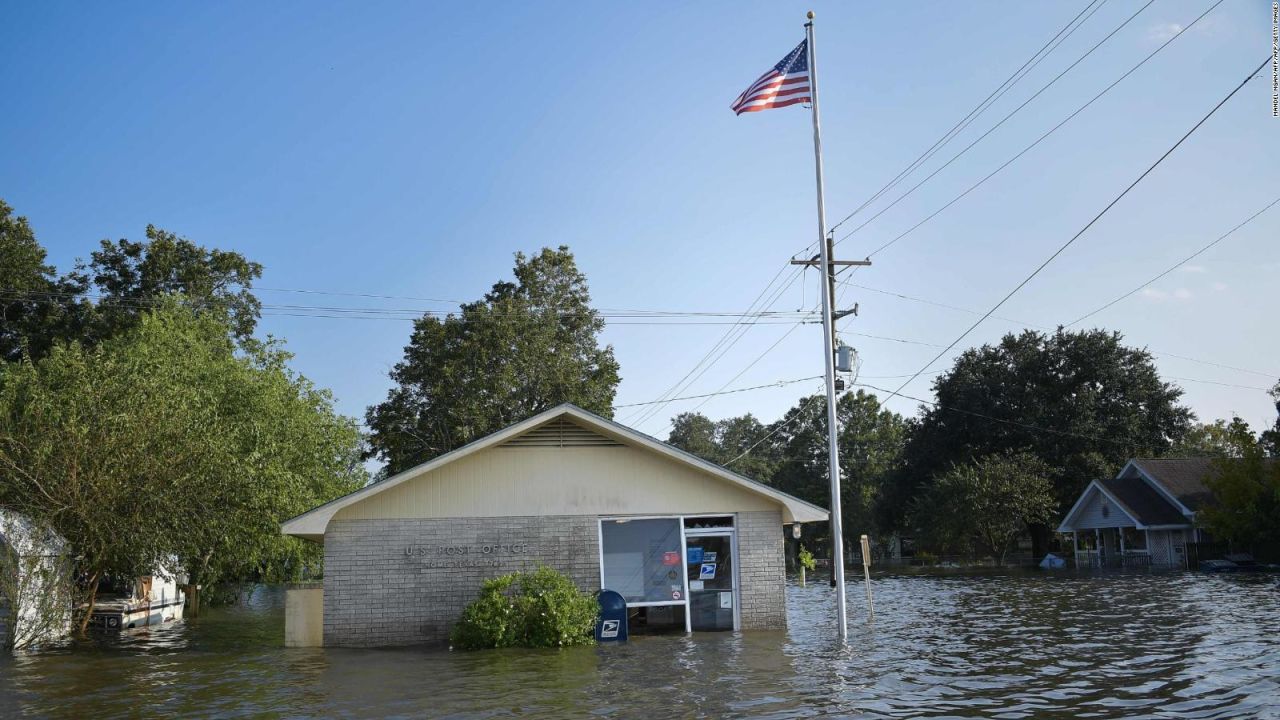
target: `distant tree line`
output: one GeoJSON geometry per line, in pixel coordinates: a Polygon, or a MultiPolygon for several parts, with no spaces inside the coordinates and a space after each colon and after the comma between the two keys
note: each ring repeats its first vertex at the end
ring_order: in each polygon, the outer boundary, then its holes
{"type": "MultiPolygon", "coordinates": [[[[987,556],[1002,561],[1019,538],[1030,532],[1039,553],[1046,548],[1052,529],[1091,480],[1115,475],[1130,457],[1179,457],[1253,458],[1277,454],[1280,425],[1256,437],[1241,419],[1201,424],[1181,402],[1182,389],[1161,379],[1147,351],[1123,345],[1121,334],[1098,329],[1072,332],[1061,329],[1050,334],[1027,330],[965,352],[932,383],[937,402],[921,406],[919,416],[907,419],[882,407],[876,397],[861,390],[840,395],[838,405],[842,500],[846,544],[863,532],[884,542],[894,535],[913,538],[917,548],[940,554],[987,556]]],[[[679,415],[669,437],[670,443],[824,507],[829,504],[824,395],[804,397],[775,423],[764,425],[751,414],[714,421],[696,412],[679,415]]],[[[1272,538],[1262,528],[1280,528],[1280,481],[1257,470],[1238,480],[1242,465],[1225,463],[1222,510],[1207,515],[1221,538],[1272,538]],[[1230,529],[1227,514],[1252,530],[1230,529]]]]}

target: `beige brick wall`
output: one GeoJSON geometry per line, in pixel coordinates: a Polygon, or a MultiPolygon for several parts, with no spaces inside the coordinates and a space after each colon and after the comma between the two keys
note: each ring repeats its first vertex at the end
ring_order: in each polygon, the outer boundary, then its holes
{"type": "Polygon", "coordinates": [[[742,630],[786,628],[785,565],[782,519],[780,511],[765,512],[743,512],[737,514],[737,534],[740,563],[740,613],[742,630]]]}
{"type": "MultiPolygon", "coordinates": [[[[544,564],[566,573],[584,591],[598,591],[600,579],[598,521],[597,516],[551,516],[482,518],[332,520],[326,533],[323,605],[324,646],[365,647],[446,643],[452,626],[467,603],[475,598],[484,580],[513,571],[528,571],[544,564]]],[[[738,512],[737,517],[741,622],[743,629],[780,629],[786,626],[783,528],[780,511],[738,512]]]]}
{"type": "Polygon", "coordinates": [[[514,571],[531,571],[544,564],[566,573],[584,591],[599,590],[598,524],[595,516],[549,516],[533,517],[365,520],[332,521],[326,533],[323,614],[325,646],[363,647],[443,643],[465,605],[475,598],[484,580],[514,571]]]}

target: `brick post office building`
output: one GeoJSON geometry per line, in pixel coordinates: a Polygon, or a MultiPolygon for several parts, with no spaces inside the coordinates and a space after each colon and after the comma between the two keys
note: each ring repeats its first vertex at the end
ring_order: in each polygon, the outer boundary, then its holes
{"type": "Polygon", "coordinates": [[[545,565],[566,573],[582,590],[615,589],[627,599],[634,627],[681,631],[785,628],[784,525],[827,520],[827,511],[577,407],[564,404],[283,523],[283,533],[324,544],[324,581],[289,588],[286,609],[286,644],[297,646],[379,646],[441,643],[486,578],[545,565]]]}

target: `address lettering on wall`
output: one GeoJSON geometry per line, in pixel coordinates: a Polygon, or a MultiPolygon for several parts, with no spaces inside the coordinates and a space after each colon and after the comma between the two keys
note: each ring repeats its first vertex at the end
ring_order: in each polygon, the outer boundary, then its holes
{"type": "Polygon", "coordinates": [[[493,544],[461,545],[410,545],[403,548],[403,556],[424,559],[426,567],[433,568],[498,567],[505,561],[510,561],[534,552],[534,548],[529,543],[497,543],[493,544]]]}

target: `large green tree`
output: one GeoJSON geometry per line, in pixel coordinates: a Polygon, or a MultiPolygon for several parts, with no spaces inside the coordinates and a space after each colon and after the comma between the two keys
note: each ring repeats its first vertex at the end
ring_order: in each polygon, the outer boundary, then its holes
{"type": "Polygon", "coordinates": [[[701,413],[687,412],[677,415],[666,442],[715,463],[728,466],[735,472],[762,482],[770,482],[777,466],[777,457],[770,439],[771,428],[762,423],[750,413],[713,422],[701,413]]]}
{"type": "Polygon", "coordinates": [[[556,249],[545,248],[530,258],[519,252],[515,259],[515,282],[498,281],[482,300],[462,305],[459,312],[443,318],[428,314],[417,320],[403,358],[390,373],[395,384],[385,401],[368,409],[370,456],[384,460],[386,473],[395,474],[560,403],[569,402],[610,418],[620,371],[611,346],[601,346],[599,336],[605,324],[591,305],[587,282],[567,246],[556,249]]]}
{"type": "Polygon", "coordinates": [[[909,520],[916,537],[933,547],[954,552],[966,553],[976,550],[991,556],[1002,566],[1009,550],[1031,525],[1051,521],[1056,509],[1047,465],[1029,452],[990,454],[972,462],[956,465],[937,477],[927,490],[914,500],[909,520]]]}
{"type": "Polygon", "coordinates": [[[1214,495],[1214,502],[1202,510],[1199,516],[1214,537],[1229,541],[1236,549],[1272,555],[1280,552],[1280,460],[1266,457],[1265,442],[1255,437],[1246,424],[1238,419],[1229,426],[1228,441],[1232,450],[1227,456],[1214,460],[1212,472],[1205,482],[1214,495]]]}
{"type": "Polygon", "coordinates": [[[1161,380],[1148,352],[1123,345],[1121,334],[1099,330],[1071,332],[1060,329],[1051,335],[1032,331],[1007,335],[998,343],[964,351],[951,369],[935,379],[936,405],[925,409],[905,448],[903,466],[881,508],[885,523],[900,527],[912,500],[948,469],[988,455],[1027,450],[1046,463],[1059,512],[1069,507],[1089,480],[1114,474],[1129,457],[1166,455],[1187,433],[1195,416],[1179,402],[1183,390],[1161,380]]]}
{"type": "Polygon", "coordinates": [[[58,278],[54,267],[46,263],[46,251],[38,242],[26,218],[14,215],[11,207],[0,199],[0,361],[17,361],[27,345],[32,354],[40,356],[46,353],[54,340],[73,336],[86,309],[78,298],[83,292],[81,284],[74,279],[58,278]]]}
{"type": "Polygon", "coordinates": [[[45,356],[58,341],[93,345],[136,326],[144,312],[167,297],[178,295],[193,308],[229,318],[229,332],[242,342],[251,338],[262,307],[252,292],[252,283],[261,276],[262,267],[235,252],[207,248],[151,225],[146,228],[146,241],[102,240],[89,257],[61,276],[46,261],[46,251],[38,242],[26,218],[13,215],[12,207],[0,202],[0,360],[17,361],[24,351],[36,359],[45,356]]]}
{"type": "MultiPolygon", "coordinates": [[[[839,429],[838,441],[840,454],[842,515],[845,538],[855,538],[861,534],[884,534],[873,513],[890,477],[900,461],[909,423],[899,415],[884,408],[874,395],[859,390],[839,396],[836,405],[839,429]]],[[[830,506],[830,488],[828,472],[827,409],[825,395],[804,397],[777,422],[773,453],[777,455],[777,469],[770,482],[779,489],[824,507],[830,506]]]]}
{"type": "Polygon", "coordinates": [[[1275,405],[1277,412],[1277,418],[1272,428],[1261,433],[1261,443],[1265,453],[1269,456],[1275,458],[1280,458],[1280,381],[1270,391],[1271,398],[1275,401],[1275,405]]]}
{"type": "Polygon", "coordinates": [[[84,585],[85,623],[100,583],[106,576],[129,577],[148,574],[177,557],[196,583],[230,579],[279,579],[297,572],[303,562],[320,562],[317,549],[280,535],[279,521],[359,487],[366,477],[359,459],[359,433],[354,421],[335,415],[330,398],[285,368],[286,355],[276,347],[256,343],[238,351],[231,339],[232,321],[215,312],[196,312],[189,303],[174,299],[140,315],[138,325],[90,348],[77,343],[55,343],[47,357],[14,363],[0,380],[0,505],[45,523],[68,541],[84,585]]]}

